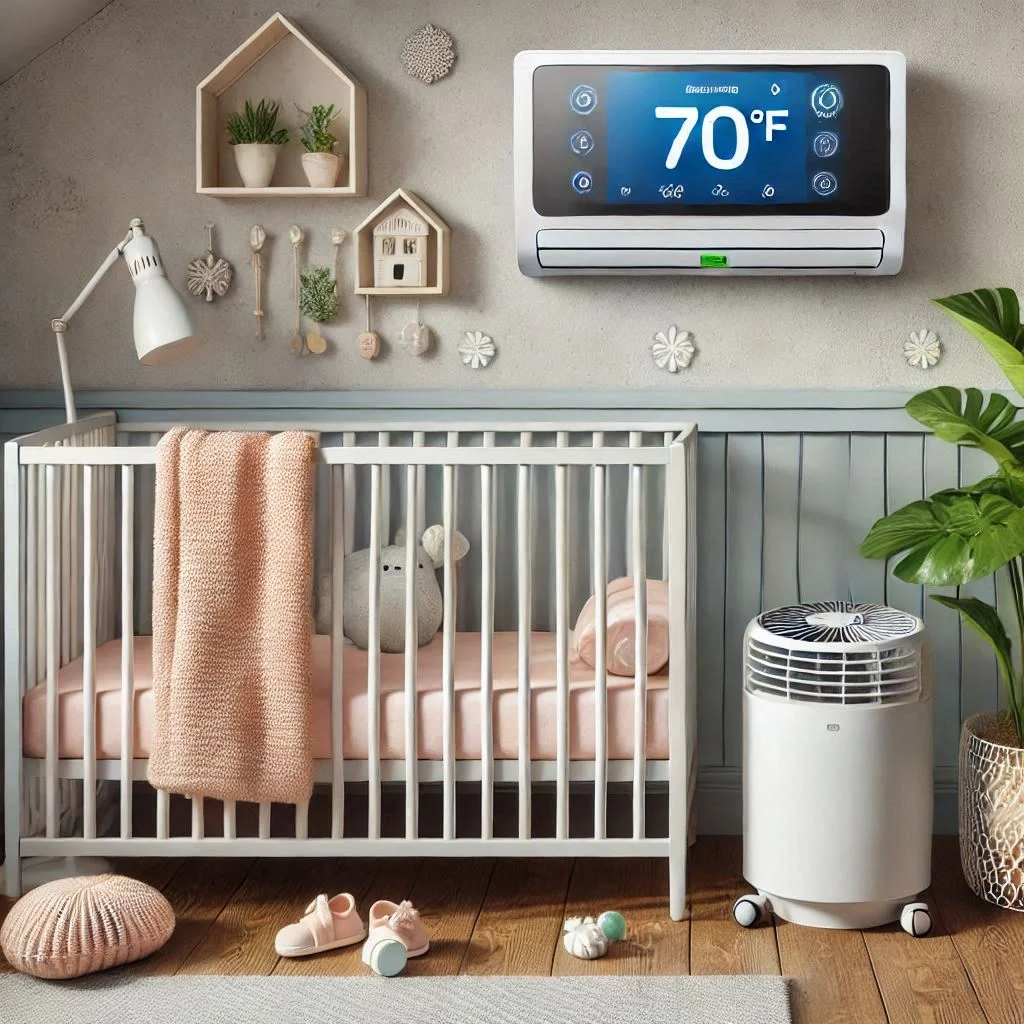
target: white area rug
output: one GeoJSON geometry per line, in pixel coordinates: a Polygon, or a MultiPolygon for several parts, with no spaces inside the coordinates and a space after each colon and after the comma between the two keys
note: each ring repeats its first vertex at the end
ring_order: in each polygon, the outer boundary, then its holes
{"type": "Polygon", "coordinates": [[[128,967],[70,982],[46,982],[20,975],[0,975],[0,1018],[4,1024],[293,1024],[589,1024],[596,1021],[626,1024],[791,1024],[787,982],[776,976],[697,977],[477,978],[374,978],[200,977],[136,978],[128,967]]]}

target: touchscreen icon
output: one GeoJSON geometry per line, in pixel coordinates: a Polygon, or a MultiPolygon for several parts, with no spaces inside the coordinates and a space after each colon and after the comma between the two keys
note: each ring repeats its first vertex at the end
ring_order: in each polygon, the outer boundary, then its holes
{"type": "Polygon", "coordinates": [[[726,197],[730,195],[730,191],[720,184],[716,184],[711,191],[711,195],[718,197],[726,197]]]}
{"type": "Polygon", "coordinates": [[[589,132],[584,130],[580,130],[573,133],[570,137],[569,142],[571,150],[578,155],[584,155],[589,154],[593,148],[594,142],[593,138],[589,132]]]}
{"type": "Polygon", "coordinates": [[[835,117],[843,107],[843,98],[840,89],[835,84],[827,83],[819,85],[812,91],[810,101],[813,110],[818,117],[828,119],[835,117]]]}
{"type": "Polygon", "coordinates": [[[583,171],[579,171],[574,176],[572,180],[572,187],[579,195],[584,195],[590,192],[593,186],[592,176],[587,172],[583,171]]]}
{"type": "Polygon", "coordinates": [[[828,158],[834,155],[838,151],[839,145],[839,137],[834,132],[824,131],[819,133],[814,137],[813,144],[813,150],[816,156],[820,158],[828,158]]]}
{"type": "Polygon", "coordinates": [[[596,90],[590,86],[583,83],[574,88],[570,96],[570,105],[575,114],[588,115],[596,108],[598,101],[596,90]]]}
{"type": "Polygon", "coordinates": [[[761,195],[764,198],[768,199],[773,198],[775,194],[775,190],[774,186],[770,184],[766,184],[762,190],[761,195]]]}
{"type": "Polygon", "coordinates": [[[825,197],[832,195],[838,189],[838,182],[835,176],[830,172],[822,171],[815,174],[811,182],[812,187],[818,195],[825,197]]]}

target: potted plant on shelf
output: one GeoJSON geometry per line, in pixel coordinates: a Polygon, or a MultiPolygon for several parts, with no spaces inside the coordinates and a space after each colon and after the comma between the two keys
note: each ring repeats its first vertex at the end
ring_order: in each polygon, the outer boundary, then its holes
{"type": "Polygon", "coordinates": [[[301,142],[306,151],[302,156],[302,166],[310,186],[314,188],[331,188],[336,185],[344,158],[334,152],[337,139],[330,131],[331,125],[337,116],[334,105],[328,106],[314,105],[310,111],[299,111],[306,117],[301,129],[301,142]]]}
{"type": "MultiPolygon", "coordinates": [[[[907,412],[941,440],[981,450],[993,458],[995,472],[974,484],[947,489],[895,511],[874,524],[861,546],[861,554],[874,558],[902,557],[892,572],[903,581],[930,586],[961,586],[994,573],[1006,575],[1012,597],[1002,608],[1008,624],[994,605],[975,597],[933,595],[933,599],[957,611],[965,623],[992,647],[1005,688],[1006,706],[1001,710],[974,715],[963,723],[959,759],[959,823],[961,862],[966,879],[973,891],[988,902],[1024,912],[1024,424],[1019,407],[997,392],[986,398],[979,389],[944,386],[922,392],[907,402],[907,412]]],[[[1017,295],[1009,288],[979,290],[934,301],[980,340],[1018,393],[1024,395],[1024,334],[1017,295]]]]}
{"type": "Polygon", "coordinates": [[[280,147],[288,141],[288,129],[276,127],[279,104],[262,98],[255,108],[246,100],[243,113],[233,112],[227,117],[226,126],[229,143],[233,148],[238,171],[246,188],[263,188],[269,186],[272,180],[280,147]]]}

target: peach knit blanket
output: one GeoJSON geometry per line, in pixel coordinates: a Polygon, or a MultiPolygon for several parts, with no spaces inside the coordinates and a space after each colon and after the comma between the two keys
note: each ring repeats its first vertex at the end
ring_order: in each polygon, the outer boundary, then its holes
{"type": "Polygon", "coordinates": [[[311,736],[311,615],[315,441],[310,435],[293,432],[275,434],[174,429],[158,444],[154,545],[153,608],[154,735],[147,777],[155,788],[228,800],[302,802],[310,797],[313,775],[311,736]]]}

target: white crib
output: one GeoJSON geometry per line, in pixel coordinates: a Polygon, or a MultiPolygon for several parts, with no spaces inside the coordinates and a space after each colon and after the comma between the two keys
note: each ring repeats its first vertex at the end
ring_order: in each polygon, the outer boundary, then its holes
{"type": "Polygon", "coordinates": [[[11,441],[4,447],[6,892],[18,896],[22,888],[21,858],[40,856],[668,856],[671,917],[685,915],[687,837],[695,772],[695,428],[689,425],[531,422],[527,419],[418,426],[413,423],[204,423],[238,429],[315,429],[319,434],[316,573],[330,579],[329,746],[316,761],[317,793],[330,804],[319,835],[305,806],[295,808],[288,835],[273,834],[269,804],[245,816],[236,805],[192,798],[189,829],[173,826],[169,796],[148,788],[145,757],[137,756],[141,690],[136,690],[134,646],[119,639],[148,633],[155,441],[169,424],[121,424],[108,412],[11,441]],[[406,573],[406,655],[397,693],[382,691],[381,656],[372,641],[379,612],[380,547],[402,526],[408,534],[408,557],[426,522],[439,521],[470,536],[473,556],[457,570],[451,545],[445,548],[439,692],[442,710],[439,751],[426,758],[419,749],[414,573],[406,573]],[[343,580],[345,553],[363,545],[371,548],[371,647],[365,669],[365,755],[345,756],[343,580]],[[615,573],[633,577],[638,640],[635,678],[612,680],[605,669],[606,582],[615,573]],[[538,621],[553,649],[551,753],[533,757],[531,701],[541,699],[529,666],[538,621]],[[647,578],[668,580],[670,660],[663,679],[647,675],[647,578]],[[597,645],[592,683],[570,700],[570,642],[575,613],[594,592],[597,645]],[[479,634],[478,721],[461,721],[455,686],[456,654],[467,626],[479,634]],[[626,698],[632,714],[628,755],[609,747],[612,683],[620,711],[626,698]],[[668,784],[668,835],[648,836],[646,795],[668,784]],[[382,706],[402,697],[402,751],[382,747],[382,706]],[[612,787],[631,794],[631,828],[620,837],[609,827],[608,796],[612,787]],[[515,650],[516,678],[498,699],[493,685],[496,642],[515,650]],[[554,791],[554,834],[538,835],[530,823],[533,794],[554,791]],[[441,790],[440,835],[425,835],[418,815],[422,794],[441,790]],[[495,746],[498,705],[513,711],[515,752],[495,746]],[[572,709],[585,699],[594,727],[580,756],[572,709]],[[570,827],[570,791],[594,795],[586,825],[570,827]],[[479,789],[479,821],[469,836],[455,809],[479,789]],[[354,830],[346,813],[346,792],[366,798],[365,820],[354,830]],[[495,793],[516,795],[513,822],[498,822],[495,793]],[[77,700],[80,734],[66,742],[65,700],[77,700]],[[97,681],[116,648],[116,683],[97,695],[97,681]],[[456,736],[471,735],[479,756],[457,756],[456,736]],[[404,805],[391,822],[381,815],[386,799],[404,805]],[[668,744],[649,757],[657,725],[668,744]],[[99,720],[115,698],[117,723],[99,720]]]}

